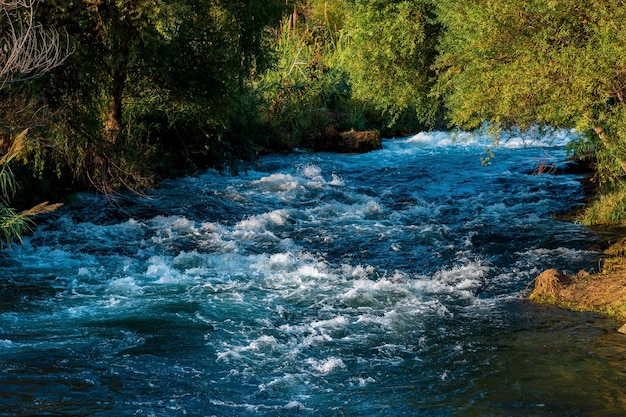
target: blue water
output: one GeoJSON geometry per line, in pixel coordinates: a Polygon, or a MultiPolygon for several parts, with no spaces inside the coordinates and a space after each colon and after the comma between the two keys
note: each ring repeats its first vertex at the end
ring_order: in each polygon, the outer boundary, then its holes
{"type": "Polygon", "coordinates": [[[169,181],[146,196],[125,196],[116,207],[101,197],[84,193],[42,222],[23,244],[4,251],[0,257],[0,416],[616,416],[626,414],[626,398],[622,394],[626,379],[626,339],[614,330],[620,324],[601,317],[533,305],[524,300],[534,276],[550,266],[571,271],[597,268],[600,253],[587,250],[599,238],[582,226],[554,220],[554,216],[582,204],[582,188],[576,175],[558,173],[534,174],[542,164],[562,169],[566,156],[563,146],[570,138],[566,133],[528,143],[514,136],[504,143],[487,166],[480,164],[487,138],[436,132],[384,142],[384,149],[363,155],[301,154],[267,156],[238,177],[210,171],[198,176],[169,181]]]}

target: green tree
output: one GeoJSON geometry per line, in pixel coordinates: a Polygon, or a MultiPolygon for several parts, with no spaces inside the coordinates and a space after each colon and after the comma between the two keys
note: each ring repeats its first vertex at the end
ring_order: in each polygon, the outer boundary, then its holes
{"type": "Polygon", "coordinates": [[[621,187],[621,178],[626,170],[626,105],[624,93],[626,86],[626,68],[623,57],[626,52],[626,32],[622,29],[626,18],[626,5],[625,1],[535,0],[526,2],[485,0],[443,0],[438,3],[439,18],[444,28],[438,67],[441,74],[437,90],[445,99],[453,124],[465,128],[478,128],[487,120],[494,126],[526,128],[533,126],[575,127],[584,136],[576,146],[581,151],[592,151],[595,157],[598,183],[612,187],[621,187]]]}
{"type": "Polygon", "coordinates": [[[402,119],[411,121],[407,127],[414,129],[434,126],[441,121],[441,106],[438,100],[429,94],[436,78],[432,68],[437,52],[437,44],[440,32],[440,26],[436,20],[434,12],[436,2],[429,0],[394,1],[386,0],[342,0],[345,13],[342,32],[345,45],[342,50],[342,64],[349,73],[353,88],[353,98],[370,106],[384,115],[388,125],[392,126],[402,119]]]}
{"type": "Polygon", "coordinates": [[[582,132],[590,134],[589,140],[606,149],[613,149],[615,161],[619,165],[625,155],[617,132],[625,102],[622,94],[626,81],[626,69],[621,58],[626,50],[626,36],[620,28],[626,20],[626,10],[624,1],[537,0],[528,2],[481,0],[468,1],[444,0],[439,3],[439,17],[444,27],[438,66],[441,72],[438,91],[444,95],[452,123],[465,128],[477,128],[485,121],[525,129],[536,124],[563,127],[576,127],[582,132]]]}
{"type": "Polygon", "coordinates": [[[109,192],[121,186],[131,188],[147,184],[156,169],[167,176],[176,166],[189,162],[200,165],[218,164],[240,150],[231,132],[238,121],[243,120],[240,98],[245,90],[249,76],[262,70],[268,63],[266,51],[267,27],[278,21],[285,4],[277,0],[202,1],[198,0],[84,0],[80,1],[50,0],[40,7],[40,16],[52,24],[66,27],[78,49],[63,70],[50,75],[43,89],[51,106],[62,111],[53,130],[53,147],[65,149],[65,158],[72,171],[102,191],[109,192]]]}
{"type": "Polygon", "coordinates": [[[433,2],[428,0],[415,1],[303,0],[296,3],[292,14],[285,17],[275,39],[278,60],[275,67],[265,75],[259,86],[264,98],[265,108],[263,112],[270,130],[278,143],[287,146],[297,146],[303,142],[314,142],[337,129],[378,129],[387,135],[404,134],[441,124],[442,107],[437,97],[429,96],[436,75],[432,68],[437,51],[436,47],[440,26],[435,19],[433,2]]]}

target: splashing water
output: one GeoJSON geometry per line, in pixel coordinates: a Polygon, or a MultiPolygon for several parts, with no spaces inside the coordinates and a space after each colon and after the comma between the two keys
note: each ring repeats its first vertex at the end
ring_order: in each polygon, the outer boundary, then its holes
{"type": "Polygon", "coordinates": [[[101,197],[84,194],[45,221],[25,243],[4,252],[0,285],[0,415],[136,416],[284,416],[288,415],[359,416],[477,416],[620,415],[626,408],[621,392],[626,378],[623,343],[610,320],[531,305],[522,300],[528,285],[542,269],[550,267],[571,270],[596,267],[599,254],[585,250],[596,238],[583,227],[554,220],[553,216],[579,205],[583,190],[574,174],[532,174],[541,163],[563,165],[568,134],[527,144],[514,137],[503,145],[489,166],[481,166],[480,153],[489,142],[471,134],[459,141],[449,134],[437,132],[384,142],[384,149],[364,155],[302,154],[265,157],[245,174],[234,178],[213,172],[167,182],[149,198],[129,197],[123,207],[106,206],[101,197]]]}

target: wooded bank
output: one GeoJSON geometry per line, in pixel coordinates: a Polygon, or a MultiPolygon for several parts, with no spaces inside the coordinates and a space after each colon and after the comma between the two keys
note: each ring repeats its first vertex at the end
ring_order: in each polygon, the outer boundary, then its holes
{"type": "MultiPolygon", "coordinates": [[[[14,228],[21,211],[69,190],[90,189],[109,193],[122,188],[139,189],[157,184],[161,179],[211,167],[236,169],[237,161],[255,158],[260,149],[271,152],[311,144],[325,132],[376,131],[382,136],[398,136],[434,128],[489,129],[497,143],[500,131],[510,128],[576,128],[581,137],[570,146],[573,154],[592,163],[597,195],[582,219],[589,224],[626,223],[626,188],[623,184],[626,157],[625,64],[621,58],[626,54],[626,4],[622,1],[540,1],[526,2],[431,0],[391,1],[387,0],[213,1],[187,0],[89,0],[70,1],[0,0],[1,51],[0,60],[0,151],[6,155],[2,177],[5,243],[25,230],[26,223],[14,228]],[[13,146],[20,137],[24,146],[13,146]]],[[[32,213],[23,211],[21,219],[26,222],[32,213]]]]}

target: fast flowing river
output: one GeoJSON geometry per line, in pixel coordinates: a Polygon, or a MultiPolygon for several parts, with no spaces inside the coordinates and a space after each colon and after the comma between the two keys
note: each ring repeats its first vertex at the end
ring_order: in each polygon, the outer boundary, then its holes
{"type": "Polygon", "coordinates": [[[238,177],[213,172],[168,182],[147,197],[129,197],[117,208],[98,196],[84,195],[44,220],[24,243],[0,253],[0,416],[617,416],[626,414],[626,337],[615,332],[620,323],[599,317],[529,304],[523,299],[533,278],[545,268],[572,270],[598,268],[599,253],[586,250],[597,238],[584,227],[554,220],[554,215],[580,205],[583,191],[576,175],[556,173],[533,174],[541,166],[563,167],[567,134],[526,144],[515,136],[502,145],[488,167],[480,163],[487,140],[474,135],[457,142],[450,134],[438,132],[384,142],[384,149],[363,155],[303,154],[269,156],[238,177]]]}

